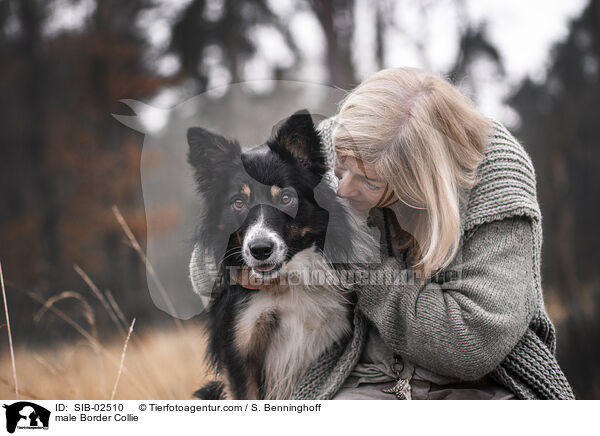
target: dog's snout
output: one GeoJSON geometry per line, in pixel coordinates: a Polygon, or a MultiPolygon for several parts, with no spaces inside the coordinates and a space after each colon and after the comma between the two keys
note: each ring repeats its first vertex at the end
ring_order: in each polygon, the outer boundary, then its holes
{"type": "Polygon", "coordinates": [[[274,247],[274,242],[268,239],[258,239],[249,244],[249,248],[252,256],[258,260],[265,260],[270,257],[273,251],[274,247]]]}

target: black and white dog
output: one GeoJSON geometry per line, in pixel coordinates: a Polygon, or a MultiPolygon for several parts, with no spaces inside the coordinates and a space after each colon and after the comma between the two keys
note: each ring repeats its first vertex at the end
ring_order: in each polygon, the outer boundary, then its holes
{"type": "Polygon", "coordinates": [[[345,338],[351,331],[351,307],[348,289],[339,278],[333,258],[350,263],[365,257],[364,251],[374,248],[374,241],[328,184],[321,183],[327,169],[319,135],[308,111],[299,111],[286,120],[266,143],[243,153],[239,144],[201,128],[191,128],[188,132],[189,153],[188,160],[193,169],[198,191],[205,205],[196,236],[196,244],[203,247],[217,263],[222,280],[214,291],[208,310],[209,355],[221,378],[201,388],[194,395],[204,399],[290,399],[299,379],[313,361],[334,343],[345,338]],[[245,288],[234,279],[243,271],[253,280],[277,284],[258,290],[245,288]]]}

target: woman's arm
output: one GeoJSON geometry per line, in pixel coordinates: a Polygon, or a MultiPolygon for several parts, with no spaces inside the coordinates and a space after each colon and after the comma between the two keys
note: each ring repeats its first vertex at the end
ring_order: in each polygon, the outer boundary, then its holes
{"type": "MultiPolygon", "coordinates": [[[[465,243],[459,254],[446,270],[459,272],[462,278],[441,284],[431,283],[424,285],[405,283],[390,285],[366,285],[358,290],[358,306],[378,329],[383,339],[394,351],[423,367],[440,374],[466,380],[475,380],[492,371],[508,354],[525,332],[533,316],[536,299],[533,256],[533,238],[531,222],[523,217],[515,217],[480,225],[465,243]]],[[[378,269],[387,274],[398,274],[400,266],[396,259],[388,257],[378,269]]]]}

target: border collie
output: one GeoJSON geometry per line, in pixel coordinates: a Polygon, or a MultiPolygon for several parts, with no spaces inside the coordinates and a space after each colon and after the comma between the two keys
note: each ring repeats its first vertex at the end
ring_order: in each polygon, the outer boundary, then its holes
{"type": "Polygon", "coordinates": [[[202,399],[291,399],[296,384],[311,363],[336,342],[342,341],[351,331],[351,299],[348,284],[339,279],[340,264],[352,262],[365,256],[364,249],[376,246],[366,231],[360,227],[343,200],[337,197],[332,187],[323,180],[327,167],[321,148],[321,140],[309,113],[303,109],[285,120],[265,144],[243,153],[239,143],[198,127],[188,129],[187,136],[189,145],[188,162],[192,166],[198,191],[206,209],[196,230],[196,243],[210,255],[206,257],[216,259],[220,280],[215,287],[207,312],[208,355],[221,380],[212,382],[195,392],[195,396],[202,399]],[[259,291],[248,283],[248,279],[265,284],[259,291]],[[244,273],[247,281],[240,280],[244,273]]]}

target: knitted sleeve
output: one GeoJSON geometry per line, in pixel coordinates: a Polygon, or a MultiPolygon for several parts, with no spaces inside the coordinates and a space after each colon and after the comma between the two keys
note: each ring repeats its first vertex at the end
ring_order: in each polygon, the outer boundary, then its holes
{"type": "MultiPolygon", "coordinates": [[[[460,254],[445,270],[458,272],[461,278],[440,284],[432,282],[421,285],[404,280],[392,285],[366,285],[358,290],[358,307],[378,329],[383,339],[395,352],[421,366],[439,374],[465,380],[475,380],[491,372],[508,354],[525,332],[534,314],[536,297],[534,278],[532,222],[525,217],[513,217],[480,225],[463,244],[460,254]]],[[[387,258],[379,268],[384,275],[397,275],[402,266],[395,258],[387,258]]]]}

